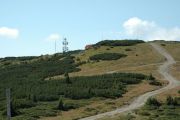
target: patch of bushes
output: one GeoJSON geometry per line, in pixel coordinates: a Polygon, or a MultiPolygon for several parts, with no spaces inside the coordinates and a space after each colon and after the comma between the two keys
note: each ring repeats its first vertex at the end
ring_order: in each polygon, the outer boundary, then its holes
{"type": "Polygon", "coordinates": [[[142,43],[146,43],[142,40],[103,40],[105,41],[101,41],[95,44],[94,46],[130,46],[142,43]]]}
{"type": "Polygon", "coordinates": [[[156,77],[151,76],[153,75],[151,73],[146,79],[148,80],[150,85],[152,85],[161,86],[162,84],[158,81],[154,78],[156,77]]]}
{"type": "Polygon", "coordinates": [[[76,63],[76,66],[80,66],[87,63],[89,61],[85,62],[87,61],[78,61],[80,62],[76,63]]]}
{"type": "Polygon", "coordinates": [[[174,97],[169,96],[167,97],[165,102],[162,102],[160,103],[157,99],[153,98],[149,98],[147,102],[146,101],[146,106],[145,106],[140,109],[135,111],[136,115],[137,113],[138,119],[143,119],[147,120],[145,119],[152,120],[154,119],[159,120],[179,120],[180,116],[179,109],[180,111],[180,106],[179,108],[180,102],[180,98],[178,97],[172,98],[174,97]],[[174,101],[174,100],[178,102],[175,102],[175,103],[179,103],[178,104],[174,104],[174,101]],[[162,104],[159,107],[159,103],[162,104]]]}
{"type": "Polygon", "coordinates": [[[106,48],[106,50],[110,50],[110,48],[106,48]]]}
{"type": "Polygon", "coordinates": [[[178,101],[179,101],[178,98],[174,98],[170,96],[168,96],[166,100],[166,104],[169,105],[174,105],[175,106],[179,104],[178,101]]]}
{"type": "Polygon", "coordinates": [[[66,54],[70,55],[77,54],[84,52],[84,50],[74,50],[72,51],[68,51],[66,54]]]}
{"type": "Polygon", "coordinates": [[[161,44],[161,46],[166,46],[166,44],[161,44]]]}
{"type": "Polygon", "coordinates": [[[143,116],[150,116],[151,114],[149,112],[145,111],[140,111],[137,113],[143,116]]]}
{"type": "Polygon", "coordinates": [[[37,95],[36,99],[38,100],[36,101],[53,101],[58,100],[59,96],[57,95],[52,95],[46,94],[48,95],[44,94],[40,94],[42,95],[37,95]]]}
{"type": "Polygon", "coordinates": [[[155,98],[149,98],[146,103],[146,105],[158,107],[162,104],[155,98]]]}
{"type": "Polygon", "coordinates": [[[161,86],[163,85],[159,82],[155,80],[151,80],[149,83],[150,85],[161,86]]]}
{"type": "Polygon", "coordinates": [[[9,57],[1,58],[3,62],[4,61],[10,61],[14,60],[21,61],[31,60],[39,57],[33,56],[25,56],[23,57],[9,57]]]}
{"type": "MultiPolygon", "coordinates": [[[[180,98],[178,97],[172,98],[174,97],[168,96],[166,99],[165,105],[167,105],[172,106],[170,105],[176,106],[180,105],[180,98]]],[[[159,106],[157,107],[161,106],[161,104],[156,98],[149,98],[146,103],[146,105],[153,106],[159,106]]]]}
{"type": "Polygon", "coordinates": [[[0,69],[0,97],[1,99],[5,99],[4,95],[6,87],[11,88],[13,92],[13,96],[19,99],[27,98],[28,97],[30,93],[36,95],[40,95],[35,97],[40,100],[44,100],[42,99],[48,100],[55,96],[56,98],[57,93],[53,94],[51,93],[54,93],[53,90],[58,88],[57,85],[49,83],[43,80],[46,78],[58,75],[62,75],[67,72],[69,73],[74,71],[78,71],[80,70],[74,61],[74,57],[70,56],[59,55],[55,55],[50,58],[33,62],[32,62],[25,64],[21,64],[11,65],[0,69]],[[51,98],[43,97],[45,96],[51,96],[51,98]],[[50,89],[49,86],[53,86],[50,89]]]}
{"type": "Polygon", "coordinates": [[[78,105],[78,104],[70,102],[64,102],[64,100],[61,96],[58,103],[57,109],[63,111],[67,111],[71,109],[75,109],[81,106],[78,105]]]}
{"type": "Polygon", "coordinates": [[[101,54],[97,54],[89,57],[90,60],[117,60],[123,57],[126,57],[128,55],[117,53],[103,53],[101,54]]]}
{"type": "Polygon", "coordinates": [[[17,99],[12,101],[12,106],[16,109],[20,109],[34,107],[36,104],[35,103],[29,100],[23,99],[17,99]]]}
{"type": "Polygon", "coordinates": [[[132,49],[128,48],[126,48],[125,51],[132,51],[132,49]]]}

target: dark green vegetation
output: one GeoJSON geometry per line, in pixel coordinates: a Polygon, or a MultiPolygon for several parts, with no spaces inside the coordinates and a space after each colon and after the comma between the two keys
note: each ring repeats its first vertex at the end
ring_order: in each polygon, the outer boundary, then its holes
{"type": "Polygon", "coordinates": [[[116,73],[112,74],[108,74],[95,76],[83,77],[76,77],[70,78],[71,80],[70,84],[68,83],[67,85],[67,83],[66,77],[64,82],[64,80],[60,80],[52,81],[50,82],[56,82],[60,83],[62,90],[60,90],[62,95],[65,95],[65,97],[73,99],[85,99],[93,97],[105,97],[110,98],[121,97],[124,92],[125,94],[126,90],[126,85],[131,84],[137,84],[141,82],[142,80],[146,79],[147,76],[141,74],[123,73],[116,73]]]}
{"type": "Polygon", "coordinates": [[[41,94],[41,96],[39,96],[39,99],[43,99],[43,96],[45,93],[52,94],[47,92],[50,90],[47,90],[48,86],[48,81],[44,81],[45,78],[48,77],[64,74],[66,72],[71,72],[80,70],[76,67],[76,66],[74,62],[73,57],[69,56],[64,57],[63,55],[58,55],[60,56],[54,56],[50,58],[30,63],[25,63],[17,65],[13,65],[5,67],[0,69],[0,97],[3,98],[4,94],[4,89],[8,87],[12,89],[14,97],[15,95],[17,99],[18,98],[23,98],[27,96],[31,93],[37,94],[41,94]]]}
{"type": "Polygon", "coordinates": [[[168,96],[166,101],[164,103],[159,101],[155,98],[149,98],[145,106],[141,109],[136,111],[136,114],[141,116],[143,119],[144,120],[179,120],[180,116],[180,97],[173,98],[170,96],[168,96]]]}
{"type": "Polygon", "coordinates": [[[150,74],[147,79],[148,80],[150,85],[152,85],[161,86],[162,84],[153,77],[152,74],[150,74]]]}
{"type": "Polygon", "coordinates": [[[144,41],[142,40],[103,40],[105,41],[101,41],[95,44],[94,46],[130,46],[135,45],[140,43],[144,43],[144,41]]]}
{"type": "Polygon", "coordinates": [[[146,105],[150,106],[154,106],[158,107],[162,104],[156,99],[154,98],[149,98],[146,103],[146,105]]]}
{"type": "Polygon", "coordinates": [[[113,118],[109,119],[111,118],[103,119],[104,120],[179,120],[180,116],[180,97],[176,97],[174,98],[170,96],[168,96],[166,100],[166,101],[163,102],[159,101],[155,98],[149,98],[146,103],[142,108],[136,110],[132,113],[130,113],[113,118]]]}
{"type": "Polygon", "coordinates": [[[118,73],[102,75],[85,77],[76,77],[70,78],[68,73],[79,70],[77,65],[74,61],[74,57],[68,55],[56,54],[48,58],[39,57],[34,61],[28,62],[28,59],[33,60],[29,58],[25,58],[26,62],[21,62],[17,64],[1,65],[0,72],[0,117],[6,114],[5,91],[6,88],[11,88],[12,96],[12,103],[11,101],[13,111],[14,119],[24,119],[22,118],[31,119],[35,119],[41,116],[54,116],[60,110],[65,110],[74,109],[82,106],[86,104],[75,102],[77,103],[71,102],[75,100],[86,99],[97,97],[114,98],[121,97],[126,91],[126,86],[130,84],[137,84],[149,77],[141,74],[125,73],[118,73]],[[65,78],[58,80],[51,80],[45,81],[45,78],[50,77],[57,75],[62,75],[65,74],[65,78]],[[65,99],[61,99],[58,103],[58,99],[62,97],[65,99]]]}
{"type": "MultiPolygon", "coordinates": [[[[5,89],[7,88],[11,88],[13,101],[12,102],[13,107],[17,109],[23,109],[33,107],[39,104],[38,101],[51,101],[59,99],[59,96],[57,92],[60,87],[58,86],[58,82],[43,81],[47,77],[64,74],[64,73],[69,72],[78,71],[77,65],[74,62],[74,57],[68,55],[54,54],[56,55],[50,57],[44,58],[43,57],[33,62],[21,62],[22,58],[6,58],[4,60],[3,58],[4,62],[8,62],[14,59],[17,61],[21,61],[17,64],[13,64],[3,65],[3,63],[0,67],[0,114],[4,114],[5,112],[5,89]]],[[[28,56],[27,58],[23,58],[23,60],[27,60],[26,61],[30,59],[28,56]]]]}
{"type": "Polygon", "coordinates": [[[1,61],[14,60],[24,61],[27,60],[31,60],[38,57],[33,56],[27,56],[25,57],[10,57],[0,58],[1,61]]]}
{"type": "Polygon", "coordinates": [[[126,57],[128,55],[117,53],[104,53],[100,54],[97,54],[90,57],[90,60],[115,60],[119,59],[123,57],[126,57]]]}

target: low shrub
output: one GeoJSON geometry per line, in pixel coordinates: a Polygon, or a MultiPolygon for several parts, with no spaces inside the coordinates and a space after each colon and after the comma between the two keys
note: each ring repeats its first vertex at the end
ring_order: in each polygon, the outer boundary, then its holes
{"type": "Polygon", "coordinates": [[[126,57],[128,55],[117,53],[101,53],[103,54],[98,54],[94,55],[89,58],[91,60],[115,60],[119,59],[123,57],[126,57]]]}
{"type": "Polygon", "coordinates": [[[166,46],[166,44],[161,44],[161,46],[166,46]]]}
{"type": "Polygon", "coordinates": [[[67,111],[71,109],[75,109],[80,107],[78,104],[70,102],[64,102],[64,99],[61,97],[60,97],[57,108],[58,110],[67,111]]]}
{"type": "Polygon", "coordinates": [[[106,48],[106,50],[110,50],[110,48],[106,48]]]}
{"type": "Polygon", "coordinates": [[[174,106],[178,105],[178,101],[179,101],[177,97],[174,98],[170,96],[169,95],[166,99],[166,104],[169,105],[174,105],[174,106]]]}
{"type": "Polygon", "coordinates": [[[151,114],[147,111],[141,111],[137,113],[141,115],[144,116],[150,116],[151,114]]]}
{"type": "Polygon", "coordinates": [[[159,82],[155,80],[153,80],[149,82],[150,85],[161,86],[163,85],[159,82]]]}
{"type": "Polygon", "coordinates": [[[149,98],[146,103],[146,105],[159,107],[161,104],[156,98],[149,98]]]}
{"type": "Polygon", "coordinates": [[[12,106],[17,109],[30,108],[35,106],[36,104],[33,102],[29,100],[23,99],[16,99],[18,100],[13,100],[12,102],[12,106]]]}
{"type": "Polygon", "coordinates": [[[132,49],[128,48],[126,48],[125,51],[132,51],[132,49]]]}
{"type": "Polygon", "coordinates": [[[37,101],[53,101],[58,100],[59,96],[57,95],[40,95],[38,96],[37,97],[37,101]]]}

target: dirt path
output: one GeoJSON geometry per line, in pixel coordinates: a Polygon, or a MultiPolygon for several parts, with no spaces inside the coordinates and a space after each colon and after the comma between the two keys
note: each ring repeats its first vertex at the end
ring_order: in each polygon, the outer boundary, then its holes
{"type": "Polygon", "coordinates": [[[104,113],[89,117],[80,119],[81,120],[94,120],[105,117],[106,116],[113,116],[113,115],[127,111],[133,110],[143,106],[149,97],[156,95],[169,90],[170,89],[174,88],[178,86],[180,86],[180,82],[169,73],[169,70],[171,66],[172,65],[176,63],[175,61],[170,54],[167,53],[167,51],[158,45],[154,43],[151,43],[151,46],[160,54],[166,58],[166,62],[162,63],[164,64],[160,66],[158,72],[163,76],[165,80],[169,81],[169,83],[166,87],[162,88],[161,89],[146,93],[136,98],[130,105],[121,107],[122,108],[116,109],[116,110],[104,113]]]}

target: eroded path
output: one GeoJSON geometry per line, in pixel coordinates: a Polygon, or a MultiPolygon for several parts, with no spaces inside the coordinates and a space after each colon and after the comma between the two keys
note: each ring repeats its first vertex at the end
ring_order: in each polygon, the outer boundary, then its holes
{"type": "Polygon", "coordinates": [[[112,116],[116,114],[124,112],[133,110],[143,106],[149,97],[156,95],[169,90],[170,89],[174,88],[178,86],[180,86],[180,82],[169,73],[169,70],[172,65],[176,63],[176,62],[170,54],[164,49],[158,45],[154,43],[150,43],[151,46],[160,54],[165,57],[166,61],[160,66],[158,72],[163,76],[165,80],[169,81],[169,84],[166,86],[160,89],[150,92],[144,94],[136,98],[130,105],[121,107],[122,108],[117,109],[113,111],[108,112],[85,118],[79,119],[82,120],[94,120],[105,117],[106,116],[112,116]]]}

